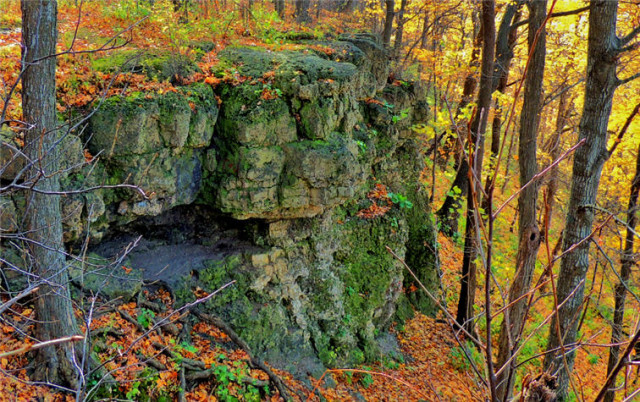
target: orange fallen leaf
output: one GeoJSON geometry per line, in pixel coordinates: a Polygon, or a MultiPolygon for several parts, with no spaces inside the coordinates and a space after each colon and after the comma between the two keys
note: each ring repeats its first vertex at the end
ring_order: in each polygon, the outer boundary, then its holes
{"type": "Polygon", "coordinates": [[[92,162],[94,158],[92,154],[90,153],[88,149],[84,149],[83,153],[84,155],[85,161],[88,163],[92,162]]]}

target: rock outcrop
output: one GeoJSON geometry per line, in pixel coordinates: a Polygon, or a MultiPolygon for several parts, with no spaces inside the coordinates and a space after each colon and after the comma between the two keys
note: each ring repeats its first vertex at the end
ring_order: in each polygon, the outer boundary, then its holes
{"type": "MultiPolygon", "coordinates": [[[[180,87],[174,92],[106,99],[93,115],[83,137],[97,162],[88,167],[70,169],[63,183],[67,189],[125,183],[138,185],[150,195],[148,199],[129,189],[105,188],[65,199],[65,239],[70,246],[91,238],[95,260],[110,258],[115,271],[123,264],[143,274],[130,276],[130,281],[159,280],[172,287],[181,304],[193,300],[195,288],[209,293],[232,281],[236,281],[203,307],[227,321],[255,351],[275,365],[304,375],[321,371],[323,367],[358,363],[379,356],[377,339],[396,317],[404,318],[411,313],[410,302],[424,312],[433,313],[434,305],[422,292],[410,292],[412,282],[385,247],[403,257],[425,284],[437,293],[439,277],[435,263],[435,239],[426,194],[419,181],[424,162],[419,141],[412,127],[426,119],[425,94],[411,83],[387,84],[388,68],[386,53],[371,35],[356,35],[329,42],[310,42],[299,50],[275,52],[257,48],[230,48],[221,53],[218,75],[243,77],[235,82],[224,81],[214,89],[204,83],[180,87]],[[139,235],[144,236],[125,257],[120,251],[139,235]],[[387,210],[385,214],[366,216],[373,203],[387,210]],[[390,194],[370,195],[376,185],[384,186],[390,194]]],[[[82,286],[105,286],[83,273],[82,286]]],[[[1,198],[0,202],[19,209],[17,202],[1,198]]],[[[116,286],[124,288],[122,272],[118,271],[116,286]]],[[[75,264],[72,273],[78,274],[83,268],[75,264]]]]}

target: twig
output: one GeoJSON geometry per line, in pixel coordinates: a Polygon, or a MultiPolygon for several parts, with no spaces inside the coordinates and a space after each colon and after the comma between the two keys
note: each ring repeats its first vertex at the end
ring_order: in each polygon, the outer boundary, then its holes
{"type": "Polygon", "coordinates": [[[611,386],[615,379],[618,373],[626,364],[626,360],[630,354],[634,349],[635,345],[640,341],[640,327],[634,336],[629,343],[625,351],[621,356],[606,380],[594,401],[597,402],[602,400],[607,390],[611,386]]]}
{"type": "Polygon", "coordinates": [[[6,352],[0,353],[0,358],[5,358],[7,357],[25,353],[30,351],[35,350],[46,347],[60,344],[70,342],[75,342],[83,340],[85,336],[79,335],[70,336],[47,341],[25,346],[21,348],[6,352]]]}
{"type": "Polygon", "coordinates": [[[353,369],[326,369],[322,376],[318,380],[312,391],[308,394],[307,402],[309,401],[323,380],[327,373],[332,373],[351,372],[368,374],[372,375],[376,375],[388,378],[406,386],[411,389],[417,393],[426,400],[430,398],[418,389],[409,383],[401,379],[382,372],[377,372],[369,370],[353,369]]]}
{"type": "Polygon", "coordinates": [[[180,378],[180,388],[178,398],[179,402],[187,402],[186,395],[185,397],[187,382],[186,384],[185,368],[184,361],[181,365],[179,376],[180,378]]]}
{"type": "Polygon", "coordinates": [[[526,188],[548,173],[553,167],[557,165],[563,160],[571,153],[581,146],[586,142],[586,138],[582,138],[579,142],[569,149],[556,160],[544,169],[533,176],[532,179],[519,189],[513,194],[492,214],[495,219],[502,210],[516,197],[526,188]]]}
{"type": "Polygon", "coordinates": [[[20,293],[19,294],[0,306],[0,316],[3,313],[19,300],[29,295],[34,293],[40,288],[36,287],[35,287],[31,289],[28,289],[20,293]]]}
{"type": "Polygon", "coordinates": [[[129,314],[126,312],[119,309],[115,309],[120,315],[121,317],[135,326],[138,330],[139,331],[144,333],[145,332],[145,328],[135,319],[129,314]]]}

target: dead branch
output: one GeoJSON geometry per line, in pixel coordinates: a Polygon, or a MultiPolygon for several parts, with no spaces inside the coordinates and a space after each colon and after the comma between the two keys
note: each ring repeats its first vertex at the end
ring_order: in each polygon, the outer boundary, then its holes
{"type": "Polygon", "coordinates": [[[5,358],[7,357],[25,353],[42,348],[65,343],[70,342],[75,342],[83,340],[85,336],[79,335],[70,336],[47,341],[25,346],[21,348],[6,352],[0,353],[0,358],[5,358]]]}
{"type": "Polygon", "coordinates": [[[282,398],[286,401],[292,400],[287,391],[287,387],[283,382],[270,368],[266,366],[262,360],[254,356],[245,341],[241,339],[237,333],[221,319],[215,316],[201,312],[197,309],[192,310],[198,318],[217,327],[229,336],[233,342],[246,352],[249,356],[251,365],[265,372],[269,376],[269,380],[278,390],[282,398]]]}

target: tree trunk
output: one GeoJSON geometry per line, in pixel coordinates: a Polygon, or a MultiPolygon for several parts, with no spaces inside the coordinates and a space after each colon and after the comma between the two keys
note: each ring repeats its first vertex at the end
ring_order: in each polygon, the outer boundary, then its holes
{"type": "MultiPolygon", "coordinates": [[[[612,345],[609,349],[609,356],[607,370],[607,376],[612,372],[619,358],[619,346],[615,344],[623,341],[623,334],[622,330],[627,288],[634,263],[633,253],[635,236],[634,233],[637,222],[637,214],[638,198],[640,190],[640,148],[639,146],[636,162],[636,170],[631,187],[627,215],[627,228],[624,249],[621,258],[620,281],[615,287],[615,302],[614,315],[611,340],[612,345]]],[[[608,390],[604,397],[604,402],[614,402],[615,391],[608,390]]]]}
{"type": "Polygon", "coordinates": [[[276,12],[280,18],[280,19],[284,19],[285,15],[285,1],[283,0],[274,0],[274,7],[276,12]]]}
{"type": "MultiPolygon", "coordinates": [[[[56,145],[55,75],[56,61],[55,57],[56,35],[57,1],[53,0],[21,0],[23,45],[22,63],[26,68],[22,81],[22,95],[23,117],[30,127],[25,133],[25,152],[29,160],[36,161],[28,176],[36,191],[31,191],[26,195],[25,230],[28,234],[32,271],[37,277],[44,281],[38,291],[35,304],[36,318],[36,336],[39,341],[46,341],[80,333],[74,318],[69,291],[62,236],[60,196],[40,193],[45,192],[56,192],[60,190],[59,179],[57,175],[59,162],[56,145]]],[[[39,349],[36,353],[36,369],[32,379],[73,386],[77,385],[77,374],[72,363],[77,355],[71,343],[39,349]]]]}
{"type": "MultiPolygon", "coordinates": [[[[557,160],[560,156],[562,152],[561,141],[561,136],[568,120],[571,109],[570,91],[564,86],[559,89],[562,91],[558,105],[555,130],[551,137],[547,140],[543,146],[544,151],[550,156],[550,162],[557,160]]],[[[547,216],[544,221],[551,222],[557,189],[558,175],[558,165],[554,165],[550,170],[548,178],[548,183],[546,189],[546,198],[547,202],[546,211],[547,216]]]]}
{"type": "Polygon", "coordinates": [[[396,24],[397,26],[396,30],[396,34],[394,48],[394,59],[399,60],[401,54],[403,42],[404,28],[405,21],[404,18],[406,8],[408,4],[409,0],[401,0],[401,4],[396,24]]]}
{"type": "MultiPolygon", "coordinates": [[[[517,37],[517,29],[514,25],[519,20],[521,12],[522,0],[508,5],[498,30],[496,45],[496,57],[494,69],[493,84],[493,92],[497,91],[501,94],[504,94],[507,88],[510,67],[512,59],[514,55],[513,50],[517,37]]],[[[495,185],[493,178],[500,149],[501,130],[502,122],[502,107],[496,101],[492,123],[490,167],[485,184],[485,194],[489,194],[495,185]]],[[[488,198],[484,197],[482,206],[485,211],[489,211],[488,204],[488,198]]]]}
{"type": "MultiPolygon", "coordinates": [[[[587,141],[575,152],[569,203],[563,239],[563,252],[590,236],[594,219],[594,208],[598,187],[603,165],[608,157],[606,146],[608,134],[607,127],[612,106],[613,95],[618,84],[616,73],[617,56],[619,52],[619,41],[616,34],[618,0],[594,0],[590,4],[587,71],[584,104],[578,137],[587,141]]],[[[579,315],[584,297],[584,281],[589,265],[589,241],[585,241],[562,259],[557,288],[558,303],[567,302],[558,309],[558,314],[552,318],[547,346],[547,353],[544,363],[545,371],[552,372],[558,371],[558,400],[564,400],[567,396],[567,388],[575,356],[575,351],[568,352],[563,345],[575,343],[579,315]]]]}
{"type": "Polygon", "coordinates": [[[395,15],[394,9],[395,5],[395,0],[385,0],[386,9],[386,13],[383,32],[383,44],[385,48],[389,48],[391,42],[391,38],[393,27],[393,22],[395,15]]]}
{"type": "Polygon", "coordinates": [[[339,7],[339,11],[345,13],[352,13],[355,9],[356,4],[356,0],[345,0],[339,7]]]}
{"type": "Polygon", "coordinates": [[[295,0],[296,10],[296,21],[299,23],[307,23],[311,21],[311,17],[309,13],[310,0],[295,0]]]}
{"type": "MultiPolygon", "coordinates": [[[[447,236],[452,237],[458,230],[458,224],[459,212],[463,199],[467,195],[468,181],[468,172],[469,166],[467,160],[459,157],[456,163],[457,167],[457,172],[448,194],[443,203],[436,213],[440,227],[440,231],[447,236]]],[[[482,28],[480,27],[476,32],[474,37],[473,48],[469,64],[470,70],[465,79],[461,101],[456,109],[455,118],[457,120],[462,110],[472,101],[478,81],[476,69],[479,62],[480,53],[482,42],[482,28]]],[[[454,153],[454,149],[461,149],[456,143],[460,140],[452,135],[447,135],[443,140],[443,148],[442,153],[444,154],[440,160],[441,165],[446,165],[449,154],[454,153]]],[[[434,145],[434,160],[437,160],[437,144],[434,145]]],[[[453,130],[459,131],[458,136],[466,132],[466,128],[462,130],[457,130],[454,126],[453,130]]],[[[460,141],[465,141],[461,137],[460,141]]],[[[461,153],[456,151],[457,154],[461,153]]]]}
{"type": "MultiPolygon", "coordinates": [[[[524,327],[528,298],[523,296],[528,292],[530,287],[540,242],[540,232],[536,220],[536,209],[538,194],[538,183],[533,183],[520,192],[518,200],[519,220],[519,245],[516,262],[516,272],[510,288],[508,302],[512,306],[506,310],[500,333],[498,361],[497,368],[507,364],[519,342],[520,336],[524,327]]],[[[547,0],[529,1],[528,47],[531,54],[530,61],[525,80],[524,100],[521,113],[520,124],[519,158],[520,186],[525,186],[537,173],[537,140],[542,104],[542,89],[545,66],[546,48],[546,30],[544,25],[547,9],[547,0]]],[[[498,378],[498,400],[507,400],[512,394],[517,359],[513,359],[498,378]]]]}
{"type": "Polygon", "coordinates": [[[427,40],[428,36],[427,35],[429,28],[429,9],[426,9],[424,15],[423,24],[421,33],[420,38],[420,49],[427,49],[427,40]]]}
{"type": "MultiPolygon", "coordinates": [[[[467,170],[468,175],[475,174],[479,180],[482,169],[484,146],[484,138],[491,102],[495,47],[495,0],[482,0],[482,23],[483,39],[481,73],[480,86],[478,96],[477,109],[471,125],[471,144],[476,144],[476,152],[469,152],[472,163],[472,169],[467,170]]],[[[477,254],[477,249],[483,246],[477,242],[476,230],[478,227],[476,222],[474,201],[479,202],[481,184],[468,179],[467,218],[460,295],[456,320],[459,325],[465,327],[471,334],[474,330],[473,309],[475,302],[476,280],[476,270],[475,261],[477,254]]]]}

